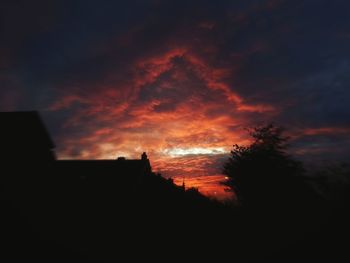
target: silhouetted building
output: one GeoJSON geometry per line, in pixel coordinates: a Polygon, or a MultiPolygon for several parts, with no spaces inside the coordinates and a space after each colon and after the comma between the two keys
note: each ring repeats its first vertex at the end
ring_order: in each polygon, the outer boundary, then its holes
{"type": "Polygon", "coordinates": [[[134,180],[143,176],[150,175],[152,171],[149,159],[145,156],[143,154],[141,159],[127,159],[124,157],[119,157],[115,160],[58,160],[55,165],[56,165],[56,170],[64,172],[64,171],[68,171],[72,174],[77,174],[96,178],[97,177],[102,180],[105,178],[109,178],[110,181],[117,180],[119,182],[123,180],[134,180]]]}
{"type": "Polygon", "coordinates": [[[53,150],[55,146],[48,133],[38,113],[33,111],[31,112],[0,112],[0,119],[1,126],[0,133],[0,156],[2,161],[11,161],[15,160],[23,162],[46,162],[55,160],[55,155],[53,150]]]}
{"type": "Polygon", "coordinates": [[[145,152],[141,155],[141,159],[133,159],[129,160],[124,157],[120,157],[116,160],[56,160],[54,150],[55,145],[51,139],[49,134],[38,113],[33,111],[28,112],[4,112],[0,113],[0,120],[1,124],[0,135],[0,154],[2,162],[9,163],[18,163],[18,167],[23,163],[34,165],[39,168],[46,164],[52,164],[55,173],[63,176],[70,174],[81,176],[95,177],[95,175],[104,178],[111,176],[117,177],[115,178],[121,181],[123,176],[130,178],[136,178],[145,175],[150,174],[152,171],[150,163],[145,152]]]}

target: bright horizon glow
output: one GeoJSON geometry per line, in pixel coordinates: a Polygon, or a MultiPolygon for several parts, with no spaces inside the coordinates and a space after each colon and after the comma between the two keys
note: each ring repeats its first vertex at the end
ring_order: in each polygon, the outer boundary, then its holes
{"type": "Polygon", "coordinates": [[[175,148],[168,150],[164,150],[163,153],[172,157],[176,157],[190,155],[215,155],[227,153],[227,152],[224,147],[210,148],[194,147],[192,148],[175,148]]]}

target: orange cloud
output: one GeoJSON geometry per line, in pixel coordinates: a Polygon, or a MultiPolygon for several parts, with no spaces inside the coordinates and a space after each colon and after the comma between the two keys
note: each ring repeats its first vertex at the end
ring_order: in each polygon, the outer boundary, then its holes
{"type": "MultiPolygon", "coordinates": [[[[233,89],[227,81],[232,73],[230,69],[214,67],[194,53],[190,48],[181,47],[171,49],[161,54],[145,56],[135,61],[124,73],[130,76],[128,80],[118,83],[113,83],[118,78],[118,72],[109,74],[103,83],[108,83],[96,88],[86,88],[95,91],[84,94],[80,91],[77,95],[70,94],[55,102],[49,109],[56,111],[71,107],[78,102],[82,106],[66,124],[66,128],[79,127],[85,131],[78,132],[77,137],[71,136],[61,138],[59,144],[64,146],[59,149],[58,157],[63,158],[108,159],[123,156],[130,158],[139,158],[140,152],[147,151],[151,159],[154,170],[159,171],[165,176],[179,176],[208,178],[207,182],[199,187],[203,193],[222,196],[228,196],[223,186],[218,183],[208,186],[213,178],[224,178],[220,174],[222,161],[234,143],[246,143],[247,139],[243,129],[247,121],[244,114],[272,112],[276,110],[271,105],[255,104],[247,104],[243,98],[233,89]],[[242,127],[234,132],[231,127],[242,127]]],[[[189,185],[200,186],[189,179],[189,185]]]]}

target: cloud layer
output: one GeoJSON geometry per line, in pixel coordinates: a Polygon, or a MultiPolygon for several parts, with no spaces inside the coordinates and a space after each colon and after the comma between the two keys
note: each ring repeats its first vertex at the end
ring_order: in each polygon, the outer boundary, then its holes
{"type": "Polygon", "coordinates": [[[131,158],[138,158],[141,152],[148,151],[155,169],[166,175],[180,178],[194,176],[203,184],[204,176],[213,176],[209,181],[220,173],[220,167],[233,143],[250,143],[242,128],[269,121],[274,121],[285,126],[292,137],[293,152],[301,158],[313,160],[330,159],[348,159],[350,155],[349,91],[350,55],[350,20],[346,11],[350,8],[348,1],[334,0],[291,1],[285,0],[247,1],[160,1],[153,0],[122,3],[107,1],[59,1],[3,2],[0,15],[2,19],[0,32],[4,39],[0,42],[0,110],[40,110],[57,144],[59,158],[115,158],[122,155],[131,158]]]}

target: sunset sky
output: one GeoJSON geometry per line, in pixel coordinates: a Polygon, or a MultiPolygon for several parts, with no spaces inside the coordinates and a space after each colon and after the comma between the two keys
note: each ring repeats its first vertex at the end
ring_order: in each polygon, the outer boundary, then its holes
{"type": "Polygon", "coordinates": [[[0,111],[39,110],[56,144],[57,157],[61,159],[113,159],[119,156],[138,159],[143,151],[147,152],[154,170],[182,182],[184,176],[188,186],[198,186],[202,192],[222,196],[226,193],[218,184],[222,179],[221,167],[234,143],[245,144],[250,142],[243,128],[272,121],[285,127],[291,137],[291,151],[298,158],[311,162],[327,160],[350,160],[350,2],[345,0],[315,0],[167,1],[160,0],[140,1],[63,1],[20,1],[6,0],[0,2],[0,111]]]}

